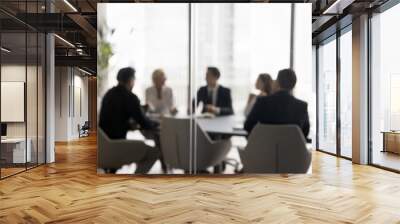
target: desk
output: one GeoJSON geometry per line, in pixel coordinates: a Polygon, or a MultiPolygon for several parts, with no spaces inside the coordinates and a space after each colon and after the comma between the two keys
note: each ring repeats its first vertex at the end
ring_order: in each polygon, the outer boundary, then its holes
{"type": "Polygon", "coordinates": [[[10,164],[20,164],[31,161],[31,146],[32,144],[31,139],[28,138],[27,141],[28,144],[25,144],[25,138],[7,138],[5,139],[1,139],[1,152],[2,160],[5,160],[5,163],[10,164]],[[27,147],[24,146],[27,145],[27,147]]]}
{"type": "Polygon", "coordinates": [[[400,154],[400,132],[396,131],[385,131],[380,133],[384,134],[383,135],[383,152],[390,152],[398,154],[400,154]]]}
{"type": "Polygon", "coordinates": [[[241,121],[240,117],[234,116],[235,115],[232,115],[228,116],[221,116],[213,118],[196,118],[197,121],[201,128],[207,132],[207,133],[212,134],[228,135],[233,136],[247,136],[247,131],[241,128],[238,129],[234,127],[243,127],[243,121],[241,121]]]}

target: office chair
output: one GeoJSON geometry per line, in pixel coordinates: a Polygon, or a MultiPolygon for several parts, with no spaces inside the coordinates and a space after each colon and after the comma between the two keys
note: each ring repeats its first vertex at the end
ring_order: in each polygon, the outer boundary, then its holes
{"type": "Polygon", "coordinates": [[[248,143],[244,150],[239,150],[240,155],[243,165],[244,173],[307,173],[311,163],[312,153],[306,148],[306,141],[302,132],[298,126],[294,125],[272,125],[258,124],[252,131],[248,139],[248,143]]]}
{"type": "Polygon", "coordinates": [[[192,120],[192,126],[189,118],[179,118],[163,117],[161,123],[161,133],[160,137],[161,143],[161,151],[162,151],[165,163],[171,168],[181,169],[188,171],[191,169],[195,169],[198,171],[205,170],[210,167],[220,164],[226,157],[231,148],[231,144],[230,140],[223,140],[213,141],[201,127],[192,120]],[[197,134],[196,144],[197,152],[192,154],[191,154],[190,149],[195,147],[190,147],[191,141],[190,133],[194,133],[195,129],[197,134]],[[190,162],[192,158],[194,161],[190,162]],[[192,127],[192,132],[190,131],[192,127]]]}

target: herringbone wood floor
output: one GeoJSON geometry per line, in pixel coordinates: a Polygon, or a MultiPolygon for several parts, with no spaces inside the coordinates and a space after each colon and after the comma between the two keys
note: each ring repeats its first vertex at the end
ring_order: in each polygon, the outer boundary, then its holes
{"type": "Polygon", "coordinates": [[[400,175],[375,168],[366,166],[353,165],[348,161],[317,152],[313,154],[313,175],[281,175],[213,177],[140,177],[118,176],[97,176],[95,167],[96,147],[94,138],[87,138],[83,140],[66,144],[58,144],[56,152],[57,160],[55,164],[40,167],[10,178],[0,181],[0,223],[179,223],[386,223],[400,223],[400,175]]]}

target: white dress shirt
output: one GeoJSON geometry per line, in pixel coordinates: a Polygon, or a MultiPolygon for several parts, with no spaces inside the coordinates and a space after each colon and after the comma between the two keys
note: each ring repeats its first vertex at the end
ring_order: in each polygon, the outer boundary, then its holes
{"type": "Polygon", "coordinates": [[[170,114],[171,110],[175,108],[173,93],[172,89],[169,87],[163,86],[161,92],[161,98],[158,97],[158,95],[156,87],[152,86],[152,87],[147,88],[145,94],[145,100],[147,105],[149,105],[150,112],[156,113],[162,115],[166,115],[170,114]]]}

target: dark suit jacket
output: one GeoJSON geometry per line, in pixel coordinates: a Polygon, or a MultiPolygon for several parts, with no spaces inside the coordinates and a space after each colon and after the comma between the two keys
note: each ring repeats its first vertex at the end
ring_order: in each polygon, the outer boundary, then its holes
{"type": "Polygon", "coordinates": [[[305,138],[308,136],[310,127],[308,114],[307,107],[307,103],[297,99],[288,92],[286,91],[280,91],[270,96],[262,97],[257,98],[257,100],[252,110],[248,116],[245,122],[244,128],[250,133],[257,123],[268,124],[294,124],[300,127],[304,134],[305,138]]]}
{"type": "MultiPolygon", "coordinates": [[[[213,105],[220,108],[220,114],[218,115],[230,115],[234,114],[232,104],[231,92],[229,88],[226,88],[220,85],[218,88],[217,93],[216,105],[213,105]]],[[[197,95],[197,103],[198,105],[201,101],[205,105],[207,104],[208,92],[207,86],[203,86],[198,90],[197,95]]],[[[205,112],[204,109],[206,108],[203,108],[203,112],[205,112]]]]}
{"type": "Polygon", "coordinates": [[[105,95],[102,102],[100,113],[99,125],[108,136],[113,139],[122,139],[126,138],[127,131],[131,129],[131,121],[135,122],[140,125],[141,129],[152,129],[158,126],[158,123],[154,122],[147,118],[141,109],[140,101],[136,95],[129,91],[123,86],[116,86],[109,90],[105,95]]]}

